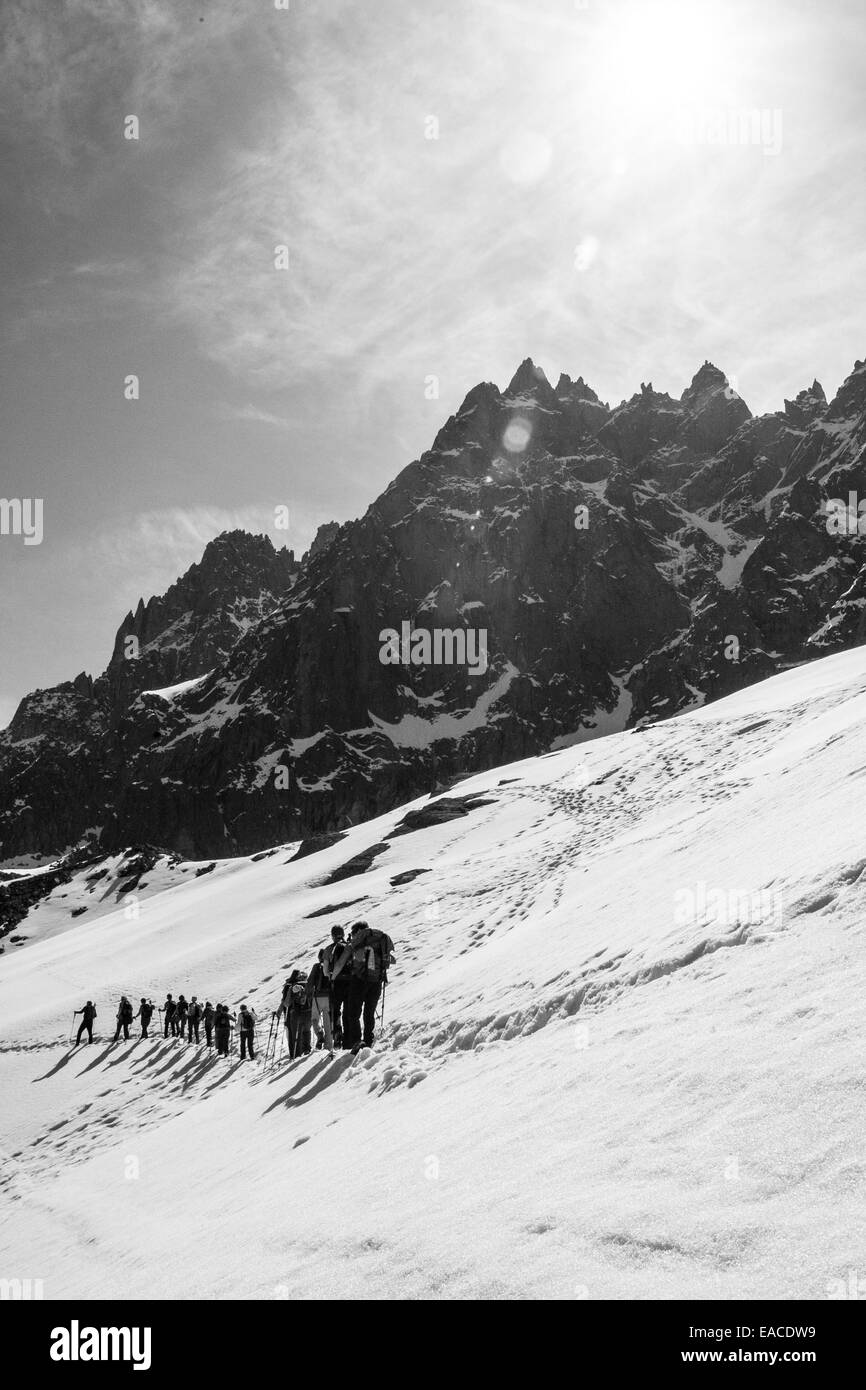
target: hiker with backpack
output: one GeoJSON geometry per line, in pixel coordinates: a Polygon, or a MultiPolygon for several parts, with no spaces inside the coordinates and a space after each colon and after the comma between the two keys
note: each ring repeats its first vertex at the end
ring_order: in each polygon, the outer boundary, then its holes
{"type": "Polygon", "coordinates": [[[188,1010],[189,1007],[184,995],[181,993],[178,998],[176,1009],[175,1017],[172,1024],[172,1032],[173,1036],[178,1036],[183,1040],[185,1035],[188,1010]]]}
{"type": "Polygon", "coordinates": [[[385,933],[371,927],[365,922],[357,922],[351,929],[349,946],[351,951],[350,984],[345,1010],[343,1047],[357,1053],[362,1045],[361,1017],[363,1012],[363,1046],[371,1047],[373,1042],[376,1011],[383,987],[387,982],[387,967],[394,963],[393,942],[385,933]]]}
{"type": "Polygon", "coordinates": [[[329,979],[331,998],[331,1019],[332,1033],[335,1047],[340,1048],[343,1044],[343,1036],[345,1005],[348,997],[351,975],[348,966],[351,959],[351,951],[345,940],[344,927],[336,926],[331,929],[331,943],[325,950],[323,968],[329,979]]]}
{"type": "Polygon", "coordinates": [[[88,1043],[93,1043],[93,1023],[97,1016],[97,1009],[89,999],[83,1009],[74,1011],[73,1018],[80,1013],[83,1017],[82,1022],[78,1030],[75,1046],[77,1047],[81,1042],[82,1033],[86,1030],[88,1035],[88,1043]]]}
{"type": "Polygon", "coordinates": [[[294,969],[285,984],[280,1005],[276,1013],[277,1022],[285,1012],[285,1022],[290,1058],[309,1053],[311,1049],[312,1002],[308,993],[306,973],[300,969],[294,969]]]}
{"type": "Polygon", "coordinates": [[[254,1011],[249,1009],[246,1004],[242,1004],[238,1016],[238,1027],[240,1043],[240,1061],[245,1060],[248,1050],[250,1060],[255,1060],[254,1047],[254,1034],[257,1017],[254,1011]]]}
{"type": "Polygon", "coordinates": [[[308,994],[311,1004],[311,1022],[317,1038],[317,1049],[324,1047],[333,1055],[333,1043],[331,1019],[331,997],[330,982],[325,972],[325,950],[321,949],[308,977],[308,994]]]}
{"type": "Polygon", "coordinates": [[[131,1003],[124,994],[121,998],[116,1017],[117,1023],[116,1031],[114,1037],[115,1042],[119,1040],[122,1027],[124,1035],[124,1040],[129,1040],[129,1028],[133,1020],[133,1012],[131,1003]]]}
{"type": "Polygon", "coordinates": [[[213,1046],[212,1037],[215,1015],[215,1011],[209,1000],[204,1004],[203,1017],[206,1039],[206,1044],[209,1049],[213,1046]]]}
{"type": "Polygon", "coordinates": [[[216,1044],[217,1055],[228,1057],[230,1036],[231,1020],[227,1006],[223,1004],[217,1004],[214,1019],[214,1032],[216,1044]]]}
{"type": "Polygon", "coordinates": [[[195,1042],[198,1044],[200,1040],[199,1033],[199,1027],[202,1015],[202,1009],[195,996],[193,996],[189,1006],[188,1019],[188,1042],[193,1042],[193,1033],[195,1036],[195,1042]]]}
{"type": "Polygon", "coordinates": [[[142,1039],[148,1039],[148,1029],[154,1008],[152,1003],[142,997],[140,1003],[140,1007],[138,1013],[134,1016],[141,1019],[141,1035],[142,1039]]]}
{"type": "Polygon", "coordinates": [[[163,1011],[164,1019],[164,1037],[168,1039],[170,1028],[173,1037],[176,1033],[176,1028],[175,1019],[177,1006],[170,992],[168,993],[166,999],[163,1011]]]}

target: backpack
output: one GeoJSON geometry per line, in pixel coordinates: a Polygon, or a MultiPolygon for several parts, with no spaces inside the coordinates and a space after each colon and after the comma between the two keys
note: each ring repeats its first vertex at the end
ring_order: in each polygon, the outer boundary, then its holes
{"type": "Polygon", "coordinates": [[[387,966],[394,963],[393,942],[386,934],[376,929],[369,928],[355,936],[352,946],[352,958],[350,967],[354,977],[370,982],[382,981],[387,983],[387,966]]]}
{"type": "Polygon", "coordinates": [[[121,1021],[126,1022],[131,1022],[133,1019],[133,1011],[131,1003],[129,1001],[125,1001],[121,1006],[120,1013],[121,1021]]]}
{"type": "Polygon", "coordinates": [[[200,1004],[196,1003],[190,1010],[190,1017],[195,1024],[202,1018],[202,1009],[200,1004]]]}
{"type": "Polygon", "coordinates": [[[149,1023],[153,1012],[153,1006],[148,1003],[142,1003],[140,1012],[142,1020],[145,1026],[149,1023]]]}
{"type": "Polygon", "coordinates": [[[308,982],[298,980],[290,988],[288,998],[288,1007],[297,1010],[304,1010],[310,1006],[310,1002],[308,994],[308,982]]]}

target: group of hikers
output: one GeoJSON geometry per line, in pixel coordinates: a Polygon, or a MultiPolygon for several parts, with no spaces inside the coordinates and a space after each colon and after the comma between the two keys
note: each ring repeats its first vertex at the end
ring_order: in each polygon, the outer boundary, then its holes
{"type": "MultiPolygon", "coordinates": [[[[392,938],[362,921],[351,926],[348,939],[340,925],[331,929],[331,942],[320,950],[310,972],[294,968],[284,985],[279,1006],[272,1014],[270,1042],[282,1019],[290,1058],[311,1053],[313,1032],[319,1049],[359,1051],[362,1046],[372,1047],[378,1005],[387,981],[387,967],[395,962],[392,938]]],[[[228,1056],[232,1027],[238,1032],[240,1060],[255,1059],[256,1012],[244,1003],[234,1015],[225,1004],[200,1003],[196,994],[188,1001],[182,993],[175,1000],[170,992],[161,1008],[163,1035],[200,1043],[200,1027],[203,1023],[207,1048],[216,1045],[217,1055],[228,1056]]],[[[155,1005],[143,996],[136,1014],[128,997],[122,994],[116,1014],[115,1042],[129,1037],[129,1030],[136,1019],[141,1019],[141,1037],[147,1039],[155,1005]]],[[[90,999],[83,1008],[74,1012],[83,1015],[74,1046],[79,1046],[86,1031],[88,1043],[93,1041],[93,1024],[98,1012],[90,999]]]]}

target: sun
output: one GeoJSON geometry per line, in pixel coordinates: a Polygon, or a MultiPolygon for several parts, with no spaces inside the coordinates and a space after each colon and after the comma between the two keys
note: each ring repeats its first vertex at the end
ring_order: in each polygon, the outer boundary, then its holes
{"type": "Polygon", "coordinates": [[[651,118],[659,113],[717,102],[730,87],[735,71],[736,55],[729,14],[709,0],[625,0],[605,10],[596,34],[595,71],[606,100],[632,116],[651,118]]]}

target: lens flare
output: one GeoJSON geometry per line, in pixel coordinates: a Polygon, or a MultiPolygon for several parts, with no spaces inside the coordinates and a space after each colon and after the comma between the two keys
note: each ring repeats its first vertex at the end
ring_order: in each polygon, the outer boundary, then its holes
{"type": "Polygon", "coordinates": [[[503,445],[509,453],[518,453],[523,451],[529,442],[532,432],[531,424],[524,417],[515,417],[508,425],[503,436],[503,445]]]}

